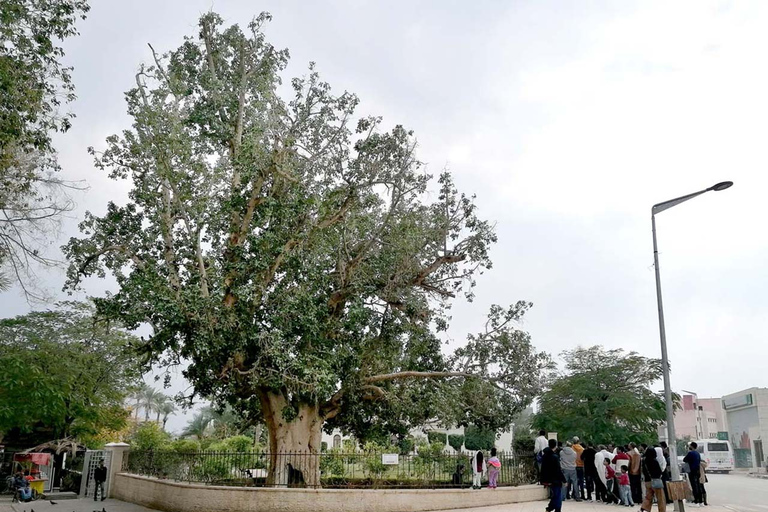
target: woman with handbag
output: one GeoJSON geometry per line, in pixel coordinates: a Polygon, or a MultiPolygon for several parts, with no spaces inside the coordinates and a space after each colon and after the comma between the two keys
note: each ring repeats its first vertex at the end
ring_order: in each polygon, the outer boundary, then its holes
{"type": "Polygon", "coordinates": [[[645,452],[641,465],[642,473],[644,475],[646,492],[644,501],[641,506],[641,511],[650,512],[652,507],[654,495],[656,498],[657,504],[659,512],[666,512],[666,501],[664,491],[664,484],[662,480],[662,476],[663,472],[658,460],[656,452],[653,447],[648,447],[645,452]]]}

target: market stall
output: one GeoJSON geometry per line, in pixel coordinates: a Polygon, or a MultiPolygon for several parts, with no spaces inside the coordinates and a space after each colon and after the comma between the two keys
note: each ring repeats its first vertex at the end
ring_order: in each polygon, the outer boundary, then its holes
{"type": "Polygon", "coordinates": [[[16,453],[13,458],[15,470],[20,470],[24,473],[25,477],[30,483],[31,488],[41,494],[45,492],[51,492],[52,478],[53,458],[50,453],[16,453]]]}

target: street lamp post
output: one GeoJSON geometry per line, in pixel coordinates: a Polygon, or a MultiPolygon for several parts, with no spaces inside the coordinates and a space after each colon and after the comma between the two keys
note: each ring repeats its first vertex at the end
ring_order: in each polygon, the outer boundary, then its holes
{"type": "Polygon", "coordinates": [[[681,480],[676,451],[676,438],[674,422],[674,410],[673,406],[665,328],[662,299],[656,231],[655,215],[663,211],[707,192],[724,190],[732,186],[734,182],[726,181],[714,185],[706,189],[657,204],[652,207],[652,222],[653,244],[657,299],[663,375],[666,410],[667,433],[670,457],[671,474],[673,482],[681,480]]]}

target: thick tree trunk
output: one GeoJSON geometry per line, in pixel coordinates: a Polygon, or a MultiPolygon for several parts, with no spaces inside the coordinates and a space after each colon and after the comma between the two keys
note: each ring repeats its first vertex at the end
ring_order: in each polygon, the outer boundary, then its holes
{"type": "Polygon", "coordinates": [[[261,393],[262,408],[269,435],[269,447],[270,457],[267,480],[268,485],[305,487],[320,487],[319,459],[321,439],[322,420],[318,404],[300,404],[296,417],[288,422],[282,415],[288,403],[282,394],[270,392],[261,393]]]}

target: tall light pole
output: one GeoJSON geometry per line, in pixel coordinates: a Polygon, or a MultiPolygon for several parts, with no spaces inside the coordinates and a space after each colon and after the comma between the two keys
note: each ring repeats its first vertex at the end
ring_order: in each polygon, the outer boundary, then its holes
{"type": "Polygon", "coordinates": [[[662,299],[656,232],[655,215],[659,213],[707,192],[724,190],[732,186],[734,182],[727,181],[716,184],[706,189],[657,204],[652,207],[652,226],[654,259],[660,336],[666,411],[667,433],[670,457],[671,474],[673,482],[681,480],[676,451],[676,438],[674,422],[674,410],[673,406],[666,338],[662,299]]]}

